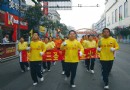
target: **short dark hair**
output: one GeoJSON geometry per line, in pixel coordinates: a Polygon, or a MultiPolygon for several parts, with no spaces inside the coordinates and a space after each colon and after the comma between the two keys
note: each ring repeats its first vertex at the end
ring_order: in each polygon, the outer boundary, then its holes
{"type": "Polygon", "coordinates": [[[71,30],[70,29],[69,34],[72,32],[73,32],[77,35],[76,31],[75,30],[71,30]]]}
{"type": "Polygon", "coordinates": [[[93,34],[89,34],[91,35],[88,35],[88,39],[90,36],[95,36],[93,34]]]}
{"type": "Polygon", "coordinates": [[[102,34],[105,30],[108,30],[110,34],[110,32],[111,32],[109,28],[105,28],[102,30],[102,34]]]}

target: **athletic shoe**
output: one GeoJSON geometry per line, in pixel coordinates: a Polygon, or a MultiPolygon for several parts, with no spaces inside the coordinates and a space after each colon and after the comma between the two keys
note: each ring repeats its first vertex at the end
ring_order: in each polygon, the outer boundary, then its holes
{"type": "Polygon", "coordinates": [[[35,86],[39,83],[36,82],[32,84],[34,85],[35,86]]]}
{"type": "Polygon", "coordinates": [[[44,77],[42,77],[41,79],[40,77],[40,81],[44,81],[44,77]]]}
{"type": "Polygon", "coordinates": [[[107,86],[104,86],[104,89],[108,90],[109,88],[108,84],[107,86]]]}
{"type": "Polygon", "coordinates": [[[68,79],[68,77],[64,77],[66,78],[63,80],[67,81],[68,79]]]}
{"type": "Polygon", "coordinates": [[[91,73],[94,74],[94,70],[91,70],[91,73]]]}
{"type": "Polygon", "coordinates": [[[61,74],[64,75],[65,73],[63,70],[61,74]]]}
{"type": "Polygon", "coordinates": [[[43,69],[43,73],[44,72],[47,70],[43,69]]]}
{"type": "Polygon", "coordinates": [[[23,70],[21,70],[21,72],[26,72],[23,70]]]}
{"type": "Polygon", "coordinates": [[[28,72],[30,69],[30,67],[27,67],[28,72]]]}
{"type": "Polygon", "coordinates": [[[76,85],[72,84],[74,85],[71,85],[72,88],[76,87],[76,85]]]}
{"type": "Polygon", "coordinates": [[[48,72],[52,71],[50,70],[49,68],[48,72]]]}

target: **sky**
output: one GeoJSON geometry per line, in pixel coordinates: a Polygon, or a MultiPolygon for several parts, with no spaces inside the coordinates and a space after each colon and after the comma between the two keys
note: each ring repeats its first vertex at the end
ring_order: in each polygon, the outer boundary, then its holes
{"type": "MultiPolygon", "coordinates": [[[[95,5],[99,4],[99,7],[80,7],[82,8],[76,7],[72,7],[72,10],[58,10],[59,13],[61,18],[61,23],[63,23],[67,25],[67,26],[71,26],[75,28],[76,29],[87,28],[91,28],[93,23],[95,23],[100,19],[102,14],[104,13],[105,7],[105,0],[71,0],[72,2],[72,6],[78,6],[78,4],[82,4],[82,6],[97,6],[95,5]]],[[[26,0],[27,3],[34,4],[30,2],[32,1],[30,0],[26,0]]]]}

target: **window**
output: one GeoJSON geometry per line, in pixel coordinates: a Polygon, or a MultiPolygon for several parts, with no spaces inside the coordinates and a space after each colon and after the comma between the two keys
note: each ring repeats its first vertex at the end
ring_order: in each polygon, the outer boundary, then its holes
{"type": "Polygon", "coordinates": [[[117,22],[117,8],[115,11],[115,22],[117,22]]]}
{"type": "Polygon", "coordinates": [[[119,21],[123,19],[122,12],[122,4],[119,8],[119,21]]]}
{"type": "Polygon", "coordinates": [[[112,12],[112,24],[114,24],[114,12],[112,12]]]}
{"type": "Polygon", "coordinates": [[[127,0],[124,4],[124,16],[125,18],[128,17],[128,2],[127,0]]]}

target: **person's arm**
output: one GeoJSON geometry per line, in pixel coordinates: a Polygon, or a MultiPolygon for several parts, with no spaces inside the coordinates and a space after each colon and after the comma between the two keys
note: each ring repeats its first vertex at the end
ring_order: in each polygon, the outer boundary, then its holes
{"type": "MultiPolygon", "coordinates": [[[[82,52],[82,54],[84,53],[84,49],[80,42],[78,42],[78,47],[79,47],[81,53],[82,52]]],[[[82,56],[82,55],[81,56],[82,56]]]]}
{"type": "Polygon", "coordinates": [[[45,53],[46,52],[46,48],[45,43],[42,42],[42,47],[41,45],[42,49],[42,52],[45,53]]]}
{"type": "Polygon", "coordinates": [[[65,40],[61,45],[60,48],[61,50],[65,50],[67,44],[65,40]]]}
{"type": "Polygon", "coordinates": [[[117,50],[119,49],[119,45],[115,39],[115,48],[114,46],[115,50],[117,50]]]}

